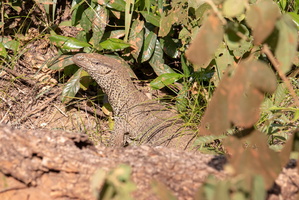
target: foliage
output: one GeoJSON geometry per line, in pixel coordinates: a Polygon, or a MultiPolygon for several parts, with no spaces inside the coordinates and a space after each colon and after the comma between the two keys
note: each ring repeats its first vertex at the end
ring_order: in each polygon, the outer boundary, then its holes
{"type": "Polygon", "coordinates": [[[121,165],[107,173],[104,170],[100,169],[93,175],[91,183],[91,185],[95,198],[101,200],[106,200],[115,199],[115,200],[119,199],[129,200],[133,199],[131,195],[131,194],[136,188],[135,184],[132,182],[130,177],[131,171],[131,167],[127,165],[121,165]]]}
{"type": "MultiPolygon", "coordinates": [[[[209,178],[198,194],[198,198],[213,199],[240,199],[264,199],[265,189],[269,188],[289,157],[291,151],[298,151],[298,132],[289,133],[298,125],[299,112],[298,105],[298,54],[297,50],[299,18],[299,0],[208,0],[200,1],[178,0],[169,1],[155,0],[112,0],[73,0],[72,5],[72,19],[68,22],[63,22],[55,27],[55,0],[50,4],[43,3],[46,14],[45,24],[47,36],[53,44],[59,48],[61,55],[48,65],[54,70],[64,70],[64,74],[71,75],[63,90],[63,101],[66,103],[74,97],[80,88],[86,90],[92,82],[86,81],[87,73],[73,65],[70,59],[73,52],[94,52],[112,54],[117,58],[140,68],[151,67],[157,76],[150,84],[156,90],[176,83],[175,88],[177,109],[183,113],[188,113],[188,109],[196,111],[200,116],[196,118],[193,114],[186,114],[185,118],[201,119],[199,130],[200,136],[197,141],[201,151],[208,151],[211,146],[205,144],[218,140],[223,141],[224,152],[230,154],[230,166],[237,176],[233,179],[225,182],[216,182],[209,178]],[[59,35],[56,28],[67,25],[81,29],[75,38],[59,35]],[[233,129],[237,130],[230,134],[226,132],[233,129]],[[202,118],[201,114],[206,106],[206,111],[202,118]]],[[[20,49],[20,42],[17,37],[10,39],[0,37],[0,55],[4,61],[9,60],[11,51],[16,54],[20,49]]],[[[118,182],[108,180],[115,180],[112,175],[107,177],[107,197],[124,193],[117,189],[118,182]]],[[[0,2],[1,10],[6,6],[19,12],[21,1],[0,2]]],[[[1,19],[9,19],[10,17],[1,12],[1,19]]],[[[5,21],[1,21],[0,26],[4,33],[5,21]]],[[[163,192],[162,196],[173,196],[163,192]]]]}

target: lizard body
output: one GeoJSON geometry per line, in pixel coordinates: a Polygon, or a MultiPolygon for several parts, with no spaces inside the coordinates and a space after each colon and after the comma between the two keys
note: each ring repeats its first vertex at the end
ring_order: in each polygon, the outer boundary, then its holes
{"type": "Polygon", "coordinates": [[[152,100],[148,99],[146,95],[138,90],[132,82],[128,72],[124,66],[116,59],[98,54],[92,53],[90,54],[78,53],[73,58],[74,63],[89,73],[91,77],[95,80],[106,94],[113,110],[115,121],[115,130],[111,137],[110,143],[115,146],[122,146],[138,144],[148,144],[154,146],[162,145],[166,146],[177,147],[182,149],[189,148],[195,136],[195,132],[183,127],[183,120],[178,117],[177,114],[172,111],[167,109],[162,105],[152,100]]]}

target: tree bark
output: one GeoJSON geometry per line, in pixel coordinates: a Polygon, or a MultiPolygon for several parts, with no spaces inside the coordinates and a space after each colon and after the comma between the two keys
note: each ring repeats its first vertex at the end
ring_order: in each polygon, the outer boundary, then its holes
{"type": "MultiPolygon", "coordinates": [[[[208,175],[212,174],[219,178],[224,178],[226,175],[220,169],[225,159],[220,158],[216,158],[216,162],[213,162],[214,156],[162,147],[150,147],[146,146],[127,148],[117,148],[95,147],[84,134],[50,130],[23,130],[13,129],[4,125],[0,125],[0,199],[28,199],[32,200],[43,199],[97,199],[91,186],[91,181],[95,173],[98,169],[102,169],[106,171],[112,170],[122,162],[132,167],[131,179],[137,185],[137,189],[131,194],[137,199],[157,199],[154,193],[151,184],[154,179],[163,184],[169,189],[180,199],[192,199],[196,191],[208,175]]],[[[100,184],[97,188],[101,188],[100,184]]]]}

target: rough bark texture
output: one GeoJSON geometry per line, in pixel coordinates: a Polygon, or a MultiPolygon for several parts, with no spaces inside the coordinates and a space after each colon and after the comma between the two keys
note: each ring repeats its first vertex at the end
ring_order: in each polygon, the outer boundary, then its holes
{"type": "Polygon", "coordinates": [[[60,131],[38,130],[18,130],[2,125],[0,128],[0,170],[1,174],[0,183],[0,199],[84,199],[96,199],[92,194],[90,180],[97,169],[101,168],[107,171],[116,167],[121,163],[126,163],[132,167],[132,179],[137,186],[137,190],[133,195],[139,199],[155,199],[151,186],[152,180],[157,180],[163,183],[181,199],[191,199],[197,189],[209,174],[213,174],[220,178],[226,177],[224,173],[215,168],[221,168],[223,159],[219,159],[220,163],[213,162],[213,156],[171,149],[164,147],[150,147],[146,146],[126,148],[114,148],[96,147],[89,141],[85,135],[60,131]]]}
{"type": "MultiPolygon", "coordinates": [[[[72,199],[97,199],[92,195],[91,182],[97,169],[102,169],[108,171],[113,169],[121,163],[124,163],[132,167],[132,181],[137,185],[137,189],[133,194],[134,199],[158,199],[155,195],[152,189],[151,184],[153,180],[157,180],[165,185],[180,199],[193,199],[193,196],[208,175],[212,174],[221,179],[228,176],[221,170],[226,160],[221,157],[216,157],[193,152],[189,152],[163,147],[150,147],[146,146],[125,148],[115,148],[95,147],[88,139],[86,135],[75,133],[59,131],[39,130],[24,130],[14,129],[0,124],[0,199],[3,200],[9,199],[16,200],[30,199],[28,200],[72,199]]],[[[268,192],[268,199],[272,200],[285,199],[297,199],[296,195],[299,187],[299,178],[296,167],[296,161],[292,160],[279,176],[274,187],[268,192]]],[[[97,188],[101,188],[100,184],[97,188]]]]}

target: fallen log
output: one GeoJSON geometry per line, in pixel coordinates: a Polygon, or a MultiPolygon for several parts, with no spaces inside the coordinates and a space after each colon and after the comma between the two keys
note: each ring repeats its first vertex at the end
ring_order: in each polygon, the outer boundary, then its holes
{"type": "MultiPolygon", "coordinates": [[[[192,199],[196,191],[205,180],[208,175],[212,174],[221,179],[225,177],[224,173],[221,169],[224,159],[220,158],[213,162],[214,156],[197,153],[171,149],[164,147],[150,147],[146,146],[125,148],[117,148],[95,147],[85,134],[76,133],[53,130],[23,130],[13,129],[8,126],[0,125],[0,170],[1,174],[0,189],[0,199],[28,199],[32,200],[43,199],[96,199],[94,188],[91,183],[95,176],[96,171],[101,169],[107,172],[115,168],[121,163],[129,165],[132,169],[131,178],[138,188],[133,192],[133,196],[137,199],[157,199],[151,185],[154,180],[159,182],[166,186],[175,195],[180,199],[192,199]]],[[[101,184],[95,188],[102,188],[101,184]]]]}

